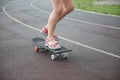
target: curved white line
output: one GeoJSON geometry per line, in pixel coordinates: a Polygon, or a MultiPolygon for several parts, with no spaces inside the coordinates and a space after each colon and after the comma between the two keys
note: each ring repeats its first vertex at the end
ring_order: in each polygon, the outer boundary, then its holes
{"type": "Polygon", "coordinates": [[[104,16],[116,17],[120,17],[120,16],[108,14],[101,13],[89,11],[80,9],[75,9],[75,11],[83,12],[88,13],[95,14],[99,15],[104,16]]]}
{"type": "MultiPolygon", "coordinates": [[[[76,19],[71,18],[67,17],[65,17],[65,19],[75,21],[84,23],[94,25],[101,26],[114,29],[120,30],[120,27],[118,27],[106,25],[95,23],[85,21],[76,19]]],[[[33,5],[35,2],[31,2],[31,7],[44,13],[49,14],[51,13],[49,12],[38,8],[33,5]]]]}
{"type": "MultiPolygon", "coordinates": [[[[106,51],[102,50],[89,46],[83,44],[69,39],[59,36],[59,38],[69,42],[73,43],[77,45],[82,46],[86,48],[94,50],[98,52],[106,54],[116,58],[120,58],[120,56],[114,54],[106,51]]],[[[7,4],[3,6],[3,11],[5,14],[6,15],[11,19],[14,20],[14,21],[19,23],[33,30],[40,31],[39,29],[24,23],[24,22],[21,21],[13,17],[7,13],[6,8],[8,5],[9,4],[7,4]]]]}

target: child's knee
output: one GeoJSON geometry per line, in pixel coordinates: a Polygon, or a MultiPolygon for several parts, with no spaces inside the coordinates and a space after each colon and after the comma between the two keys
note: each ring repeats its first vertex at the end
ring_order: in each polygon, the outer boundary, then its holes
{"type": "Polygon", "coordinates": [[[74,6],[75,5],[71,6],[70,10],[73,11],[74,10],[74,6]]]}
{"type": "Polygon", "coordinates": [[[72,12],[74,9],[74,5],[72,5],[70,6],[66,8],[65,7],[65,12],[68,13],[72,12]]]}
{"type": "Polygon", "coordinates": [[[55,14],[60,15],[61,15],[61,14],[63,11],[63,7],[59,7],[55,9],[54,10],[55,14]]]}
{"type": "Polygon", "coordinates": [[[67,11],[68,12],[72,12],[74,10],[74,6],[70,6],[70,7],[66,9],[67,11]]]}

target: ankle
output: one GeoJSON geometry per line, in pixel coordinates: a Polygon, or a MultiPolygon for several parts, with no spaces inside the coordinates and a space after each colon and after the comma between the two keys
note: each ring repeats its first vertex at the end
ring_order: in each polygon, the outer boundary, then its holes
{"type": "Polygon", "coordinates": [[[47,30],[48,28],[48,24],[44,26],[47,30]]]}
{"type": "Polygon", "coordinates": [[[46,39],[51,41],[52,40],[56,39],[53,37],[47,37],[46,39]]]}

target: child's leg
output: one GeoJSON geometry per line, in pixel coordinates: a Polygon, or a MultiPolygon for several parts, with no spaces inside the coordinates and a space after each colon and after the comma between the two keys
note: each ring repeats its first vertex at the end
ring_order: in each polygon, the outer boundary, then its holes
{"type": "Polygon", "coordinates": [[[61,15],[59,17],[59,21],[65,16],[74,10],[74,4],[73,0],[63,0],[63,11],[61,15]]]}
{"type": "Polygon", "coordinates": [[[63,10],[63,0],[51,0],[53,6],[53,10],[49,18],[48,23],[48,37],[46,37],[50,39],[54,38],[54,33],[56,25],[57,24],[59,20],[59,16],[60,16],[63,10]]]}
{"type": "MultiPolygon", "coordinates": [[[[58,17],[58,21],[57,22],[59,21],[65,16],[74,10],[74,4],[73,0],[63,0],[63,9],[61,13],[58,17]]],[[[48,27],[48,24],[45,26],[48,27]]]]}
{"type": "Polygon", "coordinates": [[[54,33],[56,25],[57,24],[59,20],[59,16],[60,16],[63,10],[63,0],[51,0],[53,6],[53,10],[49,18],[48,23],[48,34],[47,38],[45,42],[45,45],[52,49],[56,49],[61,48],[61,47],[57,41],[56,43],[56,40],[54,38],[54,33]]]}
{"type": "Polygon", "coordinates": [[[45,44],[45,46],[46,44],[49,48],[54,49],[60,48],[60,46],[54,39],[54,33],[56,25],[62,18],[73,10],[74,6],[73,5],[73,1],[71,0],[51,0],[53,6],[53,10],[49,18],[47,26],[48,26],[48,34],[45,44]]]}

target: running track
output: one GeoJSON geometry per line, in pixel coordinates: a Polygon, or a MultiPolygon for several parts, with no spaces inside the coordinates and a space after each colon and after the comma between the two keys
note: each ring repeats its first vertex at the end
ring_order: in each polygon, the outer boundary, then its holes
{"type": "Polygon", "coordinates": [[[1,0],[0,3],[0,80],[120,80],[120,76],[119,78],[120,72],[120,17],[118,16],[105,15],[101,14],[88,12],[79,10],[81,11],[76,10],[64,18],[58,25],[56,30],[56,34],[58,34],[60,39],[60,43],[68,48],[72,49],[73,51],[69,53],[69,56],[67,60],[58,60],[54,61],[50,60],[50,55],[46,53],[48,52],[42,53],[38,53],[38,54],[33,51],[34,46],[31,40],[32,40],[33,37],[42,37],[40,30],[47,22],[47,20],[51,11],[52,11],[52,7],[49,0],[16,0],[12,1],[6,0],[1,0]]]}

